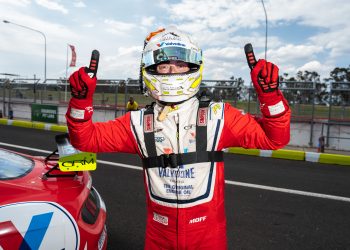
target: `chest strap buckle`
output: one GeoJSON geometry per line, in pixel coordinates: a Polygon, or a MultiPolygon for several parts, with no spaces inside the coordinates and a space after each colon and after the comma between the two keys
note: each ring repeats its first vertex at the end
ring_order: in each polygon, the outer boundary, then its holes
{"type": "Polygon", "coordinates": [[[177,158],[176,154],[172,153],[170,154],[164,154],[159,156],[158,159],[158,166],[164,168],[169,167],[173,168],[177,168],[178,164],[177,163],[177,158]]]}

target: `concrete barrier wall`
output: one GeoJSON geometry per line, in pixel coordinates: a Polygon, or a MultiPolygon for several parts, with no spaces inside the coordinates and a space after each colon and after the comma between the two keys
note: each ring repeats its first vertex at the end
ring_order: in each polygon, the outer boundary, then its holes
{"type": "MultiPolygon", "coordinates": [[[[350,130],[350,126],[334,125],[330,125],[330,137],[336,137],[349,138],[349,139],[345,139],[329,138],[329,149],[340,150],[346,150],[344,151],[350,150],[350,130]]],[[[291,137],[289,145],[294,146],[305,147],[309,147],[310,138],[310,134],[311,125],[308,123],[300,123],[292,122],[291,125],[291,137]]],[[[328,125],[324,124],[322,132],[322,121],[319,123],[315,123],[313,127],[313,136],[312,138],[313,146],[316,147],[318,146],[318,140],[322,133],[326,137],[328,125]]]]}
{"type": "MultiPolygon", "coordinates": [[[[292,146],[305,147],[309,147],[310,138],[311,132],[310,134],[311,125],[308,123],[294,123],[294,121],[291,125],[291,139],[288,145],[292,146]]],[[[31,118],[31,106],[28,104],[11,104],[11,107],[14,113],[14,118],[30,120],[31,118]]],[[[115,119],[115,110],[108,110],[95,108],[94,112],[93,121],[105,121],[115,119]]],[[[350,126],[331,125],[330,128],[330,136],[335,137],[339,137],[350,138],[350,126]]],[[[342,139],[330,138],[329,145],[328,149],[341,150],[350,150],[350,139],[342,139]]],[[[318,144],[318,139],[321,135],[322,131],[322,121],[319,123],[315,123],[313,127],[313,136],[312,141],[315,148],[318,144]]],[[[58,121],[61,125],[66,123],[65,114],[68,106],[59,106],[58,111],[58,121]]],[[[323,134],[325,137],[327,130],[327,125],[324,125],[323,130],[323,134]]],[[[124,114],[124,111],[118,110],[117,112],[117,116],[124,114]]],[[[4,105],[0,100],[0,108],[4,105]]]]}

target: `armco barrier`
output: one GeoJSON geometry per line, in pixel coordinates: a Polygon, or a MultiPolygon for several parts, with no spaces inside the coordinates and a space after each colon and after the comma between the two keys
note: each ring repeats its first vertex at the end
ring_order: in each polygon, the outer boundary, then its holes
{"type": "Polygon", "coordinates": [[[309,152],[294,150],[286,150],[282,149],[278,150],[270,150],[250,149],[246,149],[237,147],[227,148],[226,152],[237,154],[253,155],[255,156],[268,157],[285,159],[294,160],[307,161],[314,162],[331,164],[346,165],[350,165],[350,156],[346,155],[331,154],[321,153],[309,152]]]}
{"type": "Polygon", "coordinates": [[[22,127],[40,129],[53,131],[62,132],[67,132],[67,126],[54,124],[45,123],[37,122],[26,121],[20,120],[12,120],[1,118],[0,119],[0,124],[5,125],[9,125],[22,127]]]}
{"type": "MultiPolygon", "coordinates": [[[[271,157],[276,158],[288,159],[293,160],[301,160],[301,161],[305,160],[305,153],[304,151],[290,150],[285,150],[281,149],[283,150],[274,150],[271,157]]],[[[261,150],[259,151],[263,151],[265,150],[261,150]]]]}
{"type": "Polygon", "coordinates": [[[246,149],[238,147],[231,147],[233,148],[229,148],[228,147],[227,152],[232,153],[241,154],[250,155],[259,156],[260,152],[260,150],[258,149],[246,149]]]}
{"type": "Polygon", "coordinates": [[[337,164],[344,165],[350,165],[350,156],[341,155],[331,154],[326,154],[322,153],[321,155],[320,153],[320,157],[318,162],[323,163],[328,163],[332,164],[333,162],[337,162],[337,164]]]}
{"type": "MultiPolygon", "coordinates": [[[[270,150],[250,149],[246,149],[239,147],[232,147],[225,150],[229,153],[268,157],[286,159],[292,160],[307,161],[314,162],[331,164],[348,165],[350,166],[350,156],[345,155],[331,154],[321,153],[307,152],[295,150],[286,150],[282,149],[278,150],[270,150]]],[[[0,124],[5,125],[10,125],[31,128],[47,130],[61,132],[67,132],[67,126],[52,124],[36,122],[17,120],[12,120],[0,118],[0,124]]]]}

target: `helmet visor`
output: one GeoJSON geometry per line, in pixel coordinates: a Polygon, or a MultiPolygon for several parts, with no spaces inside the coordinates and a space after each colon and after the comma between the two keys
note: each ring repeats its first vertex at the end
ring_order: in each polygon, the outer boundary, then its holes
{"type": "Polygon", "coordinates": [[[163,47],[165,48],[161,48],[154,51],[148,51],[144,53],[143,58],[143,63],[145,68],[162,62],[173,60],[177,60],[195,64],[200,65],[202,62],[202,54],[201,50],[196,51],[194,50],[178,47],[163,47]]]}

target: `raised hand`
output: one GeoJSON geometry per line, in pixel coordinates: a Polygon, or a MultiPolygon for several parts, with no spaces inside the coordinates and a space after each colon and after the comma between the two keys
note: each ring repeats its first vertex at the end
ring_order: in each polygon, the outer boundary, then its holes
{"type": "Polygon", "coordinates": [[[252,45],[247,43],[244,48],[247,61],[248,65],[251,70],[251,77],[253,84],[258,96],[260,103],[260,109],[264,116],[269,117],[277,117],[283,115],[289,109],[287,100],[283,97],[282,92],[278,90],[279,82],[279,68],[274,64],[263,59],[256,61],[252,45]]]}
{"type": "Polygon", "coordinates": [[[278,89],[279,81],[279,67],[274,64],[270,62],[265,61],[264,59],[260,59],[255,66],[251,72],[251,78],[255,88],[259,94],[260,91],[264,93],[267,93],[275,91],[278,89]]]}
{"type": "Polygon", "coordinates": [[[71,90],[72,97],[70,101],[67,113],[67,117],[76,121],[86,121],[92,118],[93,110],[93,95],[95,91],[96,87],[97,80],[96,75],[98,66],[99,58],[99,54],[97,50],[93,50],[92,54],[89,67],[82,67],[71,75],[69,79],[71,90]]]}
{"type": "Polygon", "coordinates": [[[99,60],[99,53],[96,49],[92,53],[92,54],[89,67],[82,67],[77,71],[76,71],[70,76],[69,80],[71,88],[71,93],[73,97],[79,99],[83,99],[92,98],[94,92],[96,87],[97,78],[96,77],[99,60]]]}
{"type": "Polygon", "coordinates": [[[251,70],[251,78],[255,88],[259,95],[261,92],[265,93],[272,92],[278,89],[279,81],[279,68],[275,65],[262,59],[257,62],[255,56],[252,45],[249,42],[244,48],[248,65],[251,70]]]}

